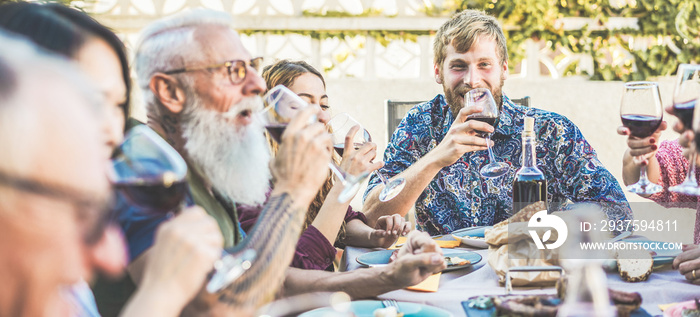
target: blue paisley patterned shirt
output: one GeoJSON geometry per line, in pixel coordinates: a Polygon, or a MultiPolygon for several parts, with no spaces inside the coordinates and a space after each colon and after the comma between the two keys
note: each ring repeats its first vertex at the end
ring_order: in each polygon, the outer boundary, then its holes
{"type": "MultiPolygon", "coordinates": [[[[547,180],[549,210],[562,210],[568,207],[570,202],[607,202],[602,205],[609,219],[619,220],[632,219],[632,212],[617,181],[598,159],[594,150],[574,124],[563,116],[547,111],[515,105],[504,95],[498,124],[492,136],[495,145],[492,149],[497,160],[512,165],[508,174],[492,179],[480,177],[479,168],[489,163],[487,150],[466,153],[452,165],[442,168],[415,202],[417,228],[432,235],[445,234],[461,228],[482,225],[491,225],[506,219],[512,209],[512,185],[516,172],[521,167],[522,135],[525,115],[535,117],[537,165],[544,174],[547,180]]],[[[443,95],[439,95],[432,100],[412,108],[398,126],[384,154],[385,165],[380,171],[389,178],[399,174],[432,150],[443,140],[454,120],[443,95]]],[[[381,182],[374,173],[370,180],[365,196],[381,182]]]]}

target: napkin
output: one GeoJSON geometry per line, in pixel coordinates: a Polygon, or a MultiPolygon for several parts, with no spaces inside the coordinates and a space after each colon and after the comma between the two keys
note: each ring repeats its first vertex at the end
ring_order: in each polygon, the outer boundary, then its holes
{"type": "MultiPolygon", "coordinates": [[[[442,248],[453,248],[458,247],[461,243],[461,241],[455,240],[451,236],[449,237],[440,237],[441,239],[445,238],[445,239],[449,238],[449,240],[433,240],[442,248]]],[[[406,237],[399,237],[396,242],[395,244],[388,248],[389,249],[398,249],[407,241],[406,237]]]]}
{"type": "Polygon", "coordinates": [[[675,303],[661,304],[658,305],[658,306],[661,311],[664,311],[671,307],[676,305],[680,303],[677,302],[673,302],[675,303]]]}
{"type": "Polygon", "coordinates": [[[438,289],[439,284],[440,280],[441,272],[432,275],[422,282],[416,285],[408,287],[406,288],[409,290],[428,292],[436,292],[438,289]]]}
{"type": "Polygon", "coordinates": [[[397,241],[390,247],[386,249],[398,249],[401,247],[396,245],[401,245],[405,243],[408,237],[402,236],[397,239],[397,241]]]}

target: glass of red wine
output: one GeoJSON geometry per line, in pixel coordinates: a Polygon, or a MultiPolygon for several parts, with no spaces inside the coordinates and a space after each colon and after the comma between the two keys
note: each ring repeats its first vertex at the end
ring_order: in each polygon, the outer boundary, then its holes
{"type": "MultiPolygon", "coordinates": [[[[353,127],[359,126],[359,131],[354,135],[353,144],[356,150],[365,143],[372,141],[371,135],[360,123],[347,113],[340,113],[331,119],[328,124],[331,130],[335,150],[342,158],[345,147],[345,139],[353,127]]],[[[379,200],[383,202],[389,201],[398,195],[405,186],[405,178],[397,178],[389,180],[381,173],[377,170],[375,172],[384,185],[384,187],[379,195],[379,200]]]]}
{"type": "MultiPolygon", "coordinates": [[[[124,141],[118,148],[111,164],[112,168],[108,170],[108,175],[114,187],[132,204],[139,207],[145,213],[153,215],[163,215],[177,213],[186,205],[185,198],[187,191],[186,179],[187,171],[187,164],[177,151],[151,129],[144,125],[140,125],[129,130],[124,141]]],[[[227,286],[249,268],[256,255],[255,251],[251,249],[242,249],[234,254],[223,251],[221,259],[217,260],[214,265],[214,271],[212,277],[207,285],[207,290],[211,293],[217,292],[227,286]]]]}
{"type": "MultiPolygon", "coordinates": [[[[623,125],[629,129],[632,136],[639,138],[645,138],[650,136],[654,133],[661,123],[663,118],[663,109],[658,88],[658,84],[653,82],[629,82],[624,84],[624,91],[621,102],[620,114],[623,125]]],[[[662,186],[649,181],[646,175],[646,164],[641,167],[639,181],[626,187],[631,192],[642,195],[648,195],[656,193],[662,190],[662,186]]]]}
{"type": "MultiPolygon", "coordinates": [[[[499,110],[489,89],[483,88],[476,88],[469,91],[465,97],[465,107],[469,108],[472,107],[481,106],[483,110],[479,113],[472,114],[467,117],[467,120],[475,120],[485,122],[489,124],[495,128],[498,124],[499,120],[499,110]]],[[[480,133],[480,136],[486,138],[487,143],[487,147],[490,163],[484,166],[480,169],[480,173],[483,177],[492,178],[498,177],[504,175],[509,171],[510,167],[507,163],[501,162],[497,162],[492,151],[490,143],[490,133],[480,133]]]]}
{"type": "Polygon", "coordinates": [[[112,168],[109,175],[113,185],[131,204],[137,206],[145,213],[158,215],[178,211],[183,203],[187,189],[185,182],[187,171],[187,165],[180,155],[151,129],[146,126],[141,125],[133,128],[128,132],[123,143],[117,149],[116,154],[112,160],[112,168]]]}
{"type": "MultiPolygon", "coordinates": [[[[677,116],[684,126],[684,130],[690,130],[696,128],[693,124],[694,112],[696,101],[700,93],[700,65],[681,64],[678,68],[674,90],[673,101],[674,114],[677,116]]],[[[700,191],[695,174],[696,166],[695,165],[696,156],[695,151],[693,151],[685,180],[680,184],[669,188],[669,191],[690,195],[700,195],[700,191]]]]}
{"type": "MultiPolygon", "coordinates": [[[[283,85],[278,85],[270,90],[264,97],[266,107],[260,112],[259,116],[266,128],[271,138],[280,144],[282,140],[282,136],[287,125],[296,115],[300,110],[308,106],[307,102],[283,85]]],[[[365,173],[361,175],[353,175],[345,172],[331,160],[329,167],[342,183],[344,188],[338,198],[339,202],[344,203],[352,199],[360,188],[360,182],[369,174],[365,173]]],[[[316,122],[317,118],[313,116],[312,121],[316,122]]]]}
{"type": "MultiPolygon", "coordinates": [[[[694,166],[697,164],[697,155],[700,150],[700,112],[694,112],[693,120],[692,124],[694,135],[694,139],[693,146],[695,146],[695,149],[691,158],[690,166],[694,166]]],[[[696,104],[700,102],[700,94],[696,100],[696,104]]],[[[693,172],[692,176],[695,176],[694,170],[693,172]]],[[[695,194],[699,196],[700,194],[695,194]]],[[[697,192],[700,193],[700,190],[697,192]]],[[[696,168],[694,167],[693,170],[696,168]]]]}

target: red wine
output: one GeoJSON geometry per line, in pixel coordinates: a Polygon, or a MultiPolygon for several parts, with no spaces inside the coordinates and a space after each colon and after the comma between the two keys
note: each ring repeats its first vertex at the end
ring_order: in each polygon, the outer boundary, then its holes
{"type": "Polygon", "coordinates": [[[637,115],[630,114],[626,115],[622,115],[621,117],[623,125],[628,128],[633,136],[641,138],[645,138],[651,136],[656,130],[659,126],[662,120],[662,117],[658,117],[647,115],[637,115]]]}
{"type": "Polygon", "coordinates": [[[487,123],[495,128],[498,125],[499,119],[498,117],[468,117],[467,120],[475,120],[487,123]]]}
{"type": "MultiPolygon", "coordinates": [[[[494,127],[494,129],[495,129],[499,122],[499,118],[497,117],[467,117],[467,121],[472,120],[474,120],[484,122],[494,127]]],[[[487,133],[479,132],[476,133],[481,137],[486,137],[487,133]]]]}
{"type": "Polygon", "coordinates": [[[683,124],[685,129],[687,130],[692,128],[692,123],[694,111],[695,103],[695,99],[690,101],[674,104],[674,112],[675,114],[683,124]]]}
{"type": "Polygon", "coordinates": [[[284,132],[286,128],[286,124],[274,124],[272,125],[267,125],[266,128],[268,132],[268,133],[277,143],[281,143],[281,137],[284,132]]]}
{"type": "Polygon", "coordinates": [[[187,187],[184,180],[172,183],[171,185],[166,187],[161,180],[156,181],[148,181],[136,183],[118,183],[114,185],[127,199],[130,203],[144,209],[147,213],[162,214],[175,210],[184,199],[187,191],[187,187]]]}
{"type": "Polygon", "coordinates": [[[518,173],[513,184],[513,214],[514,214],[529,205],[536,202],[541,201],[547,202],[547,195],[546,180],[543,174],[539,172],[535,173],[518,173]]]}
{"type": "MultiPolygon", "coordinates": [[[[345,143],[335,143],[334,146],[335,151],[342,157],[344,153],[344,151],[345,143]]],[[[356,151],[358,149],[364,144],[360,143],[354,143],[354,147],[356,151]]]]}

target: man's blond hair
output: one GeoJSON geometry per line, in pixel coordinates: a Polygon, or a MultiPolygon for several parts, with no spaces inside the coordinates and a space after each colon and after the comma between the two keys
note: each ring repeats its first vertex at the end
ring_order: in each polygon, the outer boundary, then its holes
{"type": "Polygon", "coordinates": [[[458,53],[467,52],[482,36],[496,41],[497,45],[497,54],[502,65],[507,61],[508,56],[505,36],[498,20],[482,11],[472,10],[465,10],[455,15],[438,29],[434,43],[434,61],[435,65],[442,65],[446,57],[446,49],[451,43],[458,53]]]}

